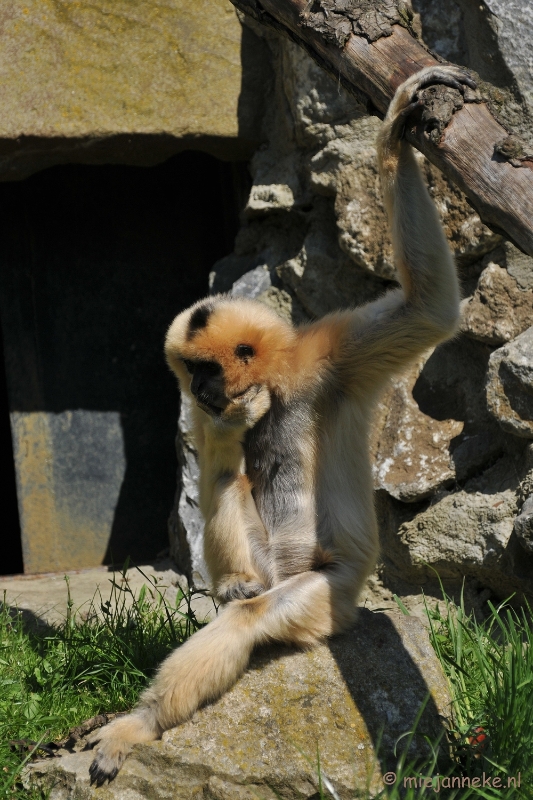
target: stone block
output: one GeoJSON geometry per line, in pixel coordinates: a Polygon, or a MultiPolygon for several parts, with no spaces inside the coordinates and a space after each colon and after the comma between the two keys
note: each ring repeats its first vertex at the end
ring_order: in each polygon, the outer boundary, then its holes
{"type": "Polygon", "coordinates": [[[123,434],[119,412],[75,410],[58,413],[36,412],[15,412],[11,414],[24,565],[26,573],[52,572],[62,568],[79,569],[98,565],[104,562],[117,503],[126,468],[123,434]]]}
{"type": "Polygon", "coordinates": [[[257,144],[265,91],[264,46],[249,29],[243,30],[230,0],[172,0],[166,3],[153,0],[81,3],[70,0],[59,4],[51,0],[7,0],[0,10],[0,81],[3,87],[0,102],[0,179],[18,179],[44,167],[63,162],[155,164],[184,149],[201,149],[226,159],[248,159],[257,144]]]}

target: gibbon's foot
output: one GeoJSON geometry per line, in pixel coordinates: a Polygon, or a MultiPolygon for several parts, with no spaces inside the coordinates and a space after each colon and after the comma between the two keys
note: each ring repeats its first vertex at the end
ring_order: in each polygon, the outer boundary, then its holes
{"type": "Polygon", "coordinates": [[[438,65],[425,68],[408,78],[398,89],[392,101],[387,114],[389,120],[393,120],[397,123],[404,122],[411,113],[423,103],[416,97],[418,91],[432,84],[442,84],[458,90],[463,94],[465,85],[474,90],[477,86],[476,81],[465,71],[458,67],[450,65],[438,65]]]}
{"type": "Polygon", "coordinates": [[[95,757],[89,768],[90,782],[98,787],[102,786],[106,780],[111,781],[115,778],[131,749],[133,744],[152,741],[158,738],[161,731],[157,730],[149,710],[145,709],[117,719],[93,733],[88,740],[88,747],[96,746],[95,757]]]}
{"type": "Polygon", "coordinates": [[[110,783],[115,778],[125,759],[129,751],[129,747],[127,751],[116,752],[109,756],[101,750],[97,751],[94,759],[89,767],[90,781],[91,786],[95,783],[96,787],[101,787],[107,779],[110,783]]]}
{"type": "Polygon", "coordinates": [[[94,782],[97,786],[101,786],[107,781],[112,781],[116,776],[131,748],[123,742],[119,741],[114,743],[107,742],[95,752],[94,758],[89,769],[89,774],[91,777],[91,787],[94,782]]]}
{"type": "Polygon", "coordinates": [[[215,597],[223,603],[226,603],[236,599],[249,599],[265,592],[265,586],[250,575],[243,573],[234,573],[223,577],[217,584],[215,592],[215,597]]]}

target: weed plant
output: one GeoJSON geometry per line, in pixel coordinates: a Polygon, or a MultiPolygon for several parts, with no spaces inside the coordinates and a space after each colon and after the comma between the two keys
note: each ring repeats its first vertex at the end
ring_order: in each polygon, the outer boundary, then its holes
{"type": "MultiPolygon", "coordinates": [[[[117,712],[131,708],[156,667],[167,654],[201,626],[191,607],[191,595],[178,591],[175,604],[172,608],[164,597],[163,588],[145,575],[147,582],[136,595],[130,590],[125,569],[122,575],[112,575],[110,597],[104,600],[98,590],[85,613],[75,613],[69,591],[65,622],[57,627],[27,625],[23,613],[0,603],[0,781],[0,798],[14,800],[29,797],[17,781],[26,758],[10,748],[9,740],[30,740],[42,743],[65,736],[70,728],[101,712],[117,712]]],[[[41,798],[36,792],[32,797],[41,798]]]]}
{"type": "MultiPolygon", "coordinates": [[[[69,728],[98,713],[130,709],[161,659],[201,626],[191,608],[191,597],[179,592],[175,605],[170,608],[158,584],[149,580],[136,597],[123,578],[111,580],[111,596],[105,602],[98,592],[84,617],[76,613],[69,598],[65,622],[61,626],[29,629],[21,613],[0,605],[0,764],[0,799],[5,800],[42,800],[39,792],[29,796],[17,782],[26,757],[10,749],[9,740],[49,741],[66,735],[69,728]]],[[[419,800],[433,796],[450,800],[497,800],[533,800],[533,629],[529,608],[517,610],[506,604],[489,606],[489,616],[483,623],[466,613],[462,599],[458,606],[444,595],[444,601],[431,608],[426,605],[431,641],[448,679],[452,698],[451,765],[446,773],[439,772],[436,742],[431,758],[415,762],[406,755],[414,730],[399,743],[394,785],[384,786],[378,797],[384,800],[419,800]],[[473,779],[484,775],[501,779],[501,787],[470,785],[473,779]],[[508,785],[508,779],[520,776],[520,786],[508,785]],[[434,777],[433,787],[424,786],[423,778],[434,777]]],[[[321,765],[317,754],[317,798],[339,800],[327,773],[327,765],[321,765]]],[[[398,601],[405,614],[408,610],[398,601]]]]}

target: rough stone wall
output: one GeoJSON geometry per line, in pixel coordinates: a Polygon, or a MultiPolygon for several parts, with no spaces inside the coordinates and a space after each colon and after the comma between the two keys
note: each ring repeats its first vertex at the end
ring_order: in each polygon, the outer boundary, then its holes
{"type": "MultiPolygon", "coordinates": [[[[533,483],[533,334],[531,311],[533,296],[533,261],[483,225],[460,191],[420,155],[420,162],[457,261],[463,288],[463,319],[459,336],[428,354],[392,385],[378,408],[372,445],[376,494],[382,537],[381,581],[416,587],[434,578],[433,567],[446,582],[458,584],[465,576],[471,587],[501,595],[533,591],[533,517],[527,502],[533,483]]],[[[211,278],[212,291],[225,291],[257,297],[298,322],[375,298],[393,283],[395,275],[377,171],[375,141],[381,121],[369,115],[297,46],[253,25],[270,47],[274,79],[268,91],[263,130],[265,142],[250,162],[253,182],[233,254],[215,265],[211,278]]],[[[527,81],[532,66],[526,50],[512,47],[513,26],[525,9],[501,15],[498,1],[475,6],[470,0],[414,1],[428,43],[445,58],[472,66],[501,90],[500,111],[526,136],[531,132],[527,81]],[[467,24],[477,25],[483,40],[482,49],[467,24]]],[[[182,546],[189,535],[194,552],[198,552],[198,524],[193,535],[190,521],[172,520],[182,546]]],[[[180,504],[195,508],[185,481],[180,504]]],[[[201,561],[193,557],[192,571],[207,578],[201,561]]],[[[189,449],[186,476],[194,469],[194,457],[189,449]]]]}

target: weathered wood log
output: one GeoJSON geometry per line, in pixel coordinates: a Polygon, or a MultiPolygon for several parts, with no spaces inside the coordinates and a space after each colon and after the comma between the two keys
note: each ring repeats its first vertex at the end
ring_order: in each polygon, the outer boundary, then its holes
{"type": "MultiPolygon", "coordinates": [[[[428,52],[411,30],[408,15],[400,0],[330,0],[230,0],[238,9],[290,36],[359,100],[363,99],[371,110],[384,114],[396,89],[404,80],[424,67],[438,64],[436,58],[428,52]]],[[[465,104],[456,92],[455,114],[450,110],[451,118],[436,120],[429,100],[427,112],[412,118],[406,128],[406,137],[463,190],[483,221],[492,229],[502,233],[526,253],[533,256],[533,159],[507,158],[505,143],[510,140],[508,131],[495,118],[481,97],[465,97],[465,104]]],[[[453,90],[446,89],[443,105],[453,106],[453,90]]]]}

